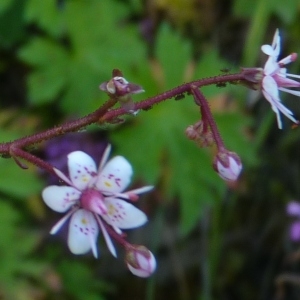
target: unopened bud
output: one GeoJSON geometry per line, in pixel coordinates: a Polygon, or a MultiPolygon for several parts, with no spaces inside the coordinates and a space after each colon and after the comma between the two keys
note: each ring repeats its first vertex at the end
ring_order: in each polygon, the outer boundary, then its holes
{"type": "Polygon", "coordinates": [[[216,155],[213,163],[213,167],[222,179],[229,181],[236,181],[242,169],[242,165],[241,161],[239,157],[236,153],[227,151],[228,150],[224,150],[222,151],[221,151],[216,155]]]}
{"type": "Polygon", "coordinates": [[[120,76],[114,76],[112,79],[103,83],[99,86],[100,90],[104,91],[110,95],[116,97],[119,101],[121,105],[125,110],[129,112],[133,112],[134,110],[134,103],[131,97],[131,94],[136,94],[144,92],[144,89],[140,86],[139,85],[128,82],[124,77],[120,76]]]}
{"type": "Polygon", "coordinates": [[[156,268],[156,261],[154,256],[151,251],[148,250],[145,246],[139,245],[131,245],[127,250],[126,254],[125,261],[129,270],[135,275],[139,277],[144,277],[142,278],[148,277],[153,274],[156,268]]]}

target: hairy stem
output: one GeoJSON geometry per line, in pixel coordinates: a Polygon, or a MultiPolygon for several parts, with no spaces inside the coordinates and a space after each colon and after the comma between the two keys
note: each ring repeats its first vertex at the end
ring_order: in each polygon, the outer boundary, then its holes
{"type": "MultiPolygon", "coordinates": [[[[26,147],[30,146],[63,134],[76,131],[94,123],[103,123],[111,121],[124,114],[129,114],[123,108],[111,109],[118,101],[117,97],[112,97],[107,101],[98,109],[92,113],[77,120],[66,123],[43,132],[17,139],[11,142],[0,143],[0,154],[5,155],[11,155],[20,167],[27,168],[22,163],[18,161],[17,157],[24,159],[46,170],[53,172],[51,166],[37,157],[27,152],[26,147]]],[[[235,74],[226,74],[213,77],[196,80],[192,82],[183,84],[168,91],[141,101],[135,105],[136,111],[140,109],[145,110],[150,109],[153,105],[174,97],[184,98],[185,94],[190,94],[191,92],[206,103],[205,109],[202,104],[201,109],[205,111],[206,116],[210,116],[209,122],[218,147],[221,148],[223,144],[214,121],[212,117],[205,99],[198,89],[203,86],[228,82],[237,83],[246,80],[242,72],[235,74]]]]}
{"type": "MultiPolygon", "coordinates": [[[[184,93],[190,94],[191,85],[199,88],[205,86],[215,84],[230,82],[237,83],[245,80],[244,76],[241,72],[236,74],[227,74],[198,80],[188,83],[179,86],[168,91],[141,101],[135,105],[135,110],[146,110],[150,109],[154,105],[177,96],[183,96],[184,98],[184,93]]],[[[127,112],[122,108],[117,108],[119,109],[114,109],[106,113],[103,117],[99,119],[99,123],[103,123],[108,122],[120,116],[125,114],[127,112]]]]}
{"type": "Polygon", "coordinates": [[[207,102],[203,94],[199,91],[198,87],[197,87],[192,84],[191,87],[191,91],[197,104],[201,107],[202,115],[203,113],[203,120],[207,121],[208,122],[210,127],[216,144],[219,151],[225,148],[224,145],[223,141],[219,132],[215,121],[214,120],[207,102]]]}

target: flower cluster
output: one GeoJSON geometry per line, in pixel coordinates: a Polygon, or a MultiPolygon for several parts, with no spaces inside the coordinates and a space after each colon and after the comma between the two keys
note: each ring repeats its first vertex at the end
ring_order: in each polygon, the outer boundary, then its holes
{"type": "Polygon", "coordinates": [[[278,126],[282,130],[282,123],[280,117],[280,112],[282,113],[292,121],[298,124],[298,121],[293,117],[293,113],[287,108],[282,104],[279,95],[279,91],[286,92],[300,97],[300,91],[296,91],[287,88],[296,87],[300,87],[300,82],[294,80],[287,77],[296,78],[300,79],[299,75],[290,74],[286,72],[286,68],[284,66],[296,60],[297,58],[297,54],[293,53],[282,59],[278,61],[278,57],[280,53],[280,39],[279,30],[277,29],[274,36],[273,40],[272,45],[262,45],[261,50],[269,57],[265,65],[263,70],[262,87],[262,92],[264,96],[271,105],[272,109],[276,113],[278,126]]]}
{"type": "MultiPolygon", "coordinates": [[[[45,188],[42,193],[43,200],[53,210],[60,213],[66,213],[60,221],[49,232],[54,235],[69,219],[68,246],[71,252],[75,254],[84,254],[92,250],[94,257],[98,258],[97,241],[100,230],[113,257],[117,256],[116,251],[112,238],[125,248],[125,262],[129,270],[134,274],[140,277],[148,277],[156,270],[156,261],[154,256],[144,245],[132,245],[127,242],[122,230],[139,227],[147,222],[147,216],[130,202],[138,200],[140,194],[153,190],[153,186],[146,186],[133,190],[125,191],[130,182],[132,174],[132,168],[129,162],[122,156],[116,156],[107,162],[110,151],[110,146],[106,147],[98,169],[92,158],[87,154],[81,151],[75,151],[68,154],[68,165],[69,177],[59,170],[26,153],[22,150],[35,140],[31,138],[18,140],[15,144],[11,143],[6,144],[1,153],[13,155],[18,164],[16,157],[24,158],[54,173],[68,185],[64,186],[52,185],[45,188]]],[[[186,129],[186,134],[189,139],[194,141],[201,147],[216,146],[216,154],[213,160],[213,167],[220,177],[226,181],[237,181],[242,170],[241,160],[237,154],[226,149],[206,99],[200,90],[201,86],[212,84],[224,84],[228,82],[236,82],[246,84],[249,88],[260,89],[276,115],[278,127],[282,128],[280,112],[295,123],[299,123],[291,111],[282,104],[279,95],[280,90],[300,97],[300,92],[289,88],[300,88],[300,82],[290,78],[300,79],[300,75],[288,74],[284,66],[296,60],[297,54],[293,53],[278,61],[280,50],[280,36],[277,29],[271,45],[264,45],[260,48],[268,57],[264,68],[245,68],[238,74],[219,76],[205,80],[205,79],[182,85],[167,92],[135,104],[130,96],[144,91],[142,87],[126,80],[120,70],[115,69],[110,80],[101,84],[99,88],[108,94],[109,98],[104,109],[81,119],[80,124],[76,122],[69,124],[55,131],[45,132],[44,137],[40,135],[38,141],[54,137],[56,132],[74,131],[89,124],[99,122],[99,117],[103,117],[106,122],[117,120],[117,117],[125,113],[136,114],[139,109],[147,110],[157,103],[173,97],[180,97],[186,93],[192,95],[200,110],[201,119],[186,129]],[[111,109],[118,101],[122,109],[111,109]]],[[[292,201],[287,208],[288,214],[299,217],[291,227],[291,240],[300,240],[300,204],[292,201]]]]}
{"type": "MultiPolygon", "coordinates": [[[[69,218],[68,246],[71,252],[75,254],[83,254],[92,250],[93,255],[97,258],[98,254],[96,243],[100,229],[103,235],[109,250],[116,257],[116,251],[111,239],[112,234],[122,240],[122,230],[134,228],[141,226],[147,221],[146,214],[127,201],[136,201],[139,194],[147,192],[153,189],[153,186],[147,186],[125,192],[124,191],[129,184],[132,173],[132,168],[128,161],[122,156],[116,156],[107,162],[110,151],[110,146],[108,146],[105,151],[100,163],[98,171],[95,163],[91,157],[85,153],[80,151],[71,152],[68,156],[68,160],[69,178],[56,168],[54,170],[58,177],[68,184],[68,186],[60,186],[54,185],[46,187],[42,193],[43,200],[54,211],[62,213],[67,212],[65,216],[51,229],[50,233],[55,234],[69,218]]],[[[126,247],[132,249],[130,245],[126,247]]],[[[152,273],[148,271],[149,275],[152,273]]],[[[124,244],[128,243],[123,241],[124,244]]]]}

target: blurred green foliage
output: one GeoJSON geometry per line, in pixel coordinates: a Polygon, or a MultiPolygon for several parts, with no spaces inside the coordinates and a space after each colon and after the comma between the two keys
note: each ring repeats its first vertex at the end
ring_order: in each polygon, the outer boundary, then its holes
{"type": "MultiPolygon", "coordinates": [[[[225,89],[212,86],[203,88],[227,147],[241,156],[244,166],[244,174],[238,185],[228,187],[212,169],[212,150],[199,148],[185,137],[184,129],[200,119],[198,108],[190,95],[179,101],[169,100],[147,111],[141,111],[136,117],[128,116],[124,124],[103,126],[92,130],[104,131],[113,144],[115,152],[128,158],[135,170],[135,180],[157,185],[156,192],[142,203],[150,212],[150,225],[131,241],[135,243],[155,244],[159,265],[156,277],[146,284],[128,276],[120,258],[116,268],[109,268],[114,262],[105,252],[98,263],[87,257],[72,257],[65,249],[65,239],[48,239],[49,228],[57,219],[40,202],[39,195],[45,184],[36,169],[22,170],[11,160],[0,160],[0,214],[2,226],[0,230],[0,298],[9,299],[107,299],[130,298],[131,290],[137,282],[139,299],[164,299],[166,290],[176,281],[178,288],[171,293],[175,299],[233,299],[224,295],[237,284],[236,279],[247,261],[246,253],[226,246],[227,236],[240,231],[246,235],[251,231],[260,232],[265,224],[264,214],[255,212],[263,205],[254,200],[274,199],[281,210],[280,218],[284,216],[283,205],[287,198],[300,196],[296,178],[289,187],[286,166],[295,165],[293,146],[299,142],[299,132],[289,135],[288,131],[277,133],[273,115],[266,115],[270,109],[267,103],[253,109],[246,109],[246,99],[251,97],[240,87],[230,85],[225,89]],[[184,256],[184,249],[190,250],[194,243],[198,245],[195,262],[192,255],[184,256]],[[175,242],[171,244],[167,230],[170,226],[175,242]],[[256,223],[246,223],[258,216],[263,217],[256,223]],[[244,210],[238,205],[239,201],[250,206],[244,210]],[[154,235],[160,236],[163,240],[153,243],[154,235]],[[225,275],[219,276],[221,270],[225,275]]],[[[231,72],[237,71],[240,64],[262,65],[259,50],[261,44],[271,42],[274,28],[279,27],[290,44],[296,44],[300,1],[294,0],[282,5],[281,1],[246,0],[201,2],[202,6],[195,8],[192,0],[186,6],[184,0],[173,1],[61,0],[0,0],[0,71],[2,80],[0,98],[0,140],[7,141],[36,132],[48,126],[54,126],[74,116],[80,117],[98,108],[108,97],[98,89],[99,84],[109,79],[113,68],[120,68],[128,80],[143,86],[146,92],[133,98],[137,101],[179,85],[185,81],[220,74],[220,69],[229,67],[231,72]],[[154,57],[147,57],[149,45],[141,38],[141,23],[149,16],[155,20],[162,15],[166,16],[153,33],[154,57]],[[210,10],[212,20],[204,31],[193,30],[204,25],[198,23],[198,14],[206,9],[210,10]],[[197,59],[193,56],[196,37],[201,43],[201,54],[197,59]],[[215,16],[218,6],[223,6],[228,8],[220,18],[215,16]],[[229,28],[224,36],[217,36],[221,28],[229,28]],[[176,23],[172,17],[178,13],[183,17],[176,23]]],[[[259,293],[269,295],[263,286],[260,291],[249,293],[257,288],[245,286],[235,299],[257,299],[259,293]]]]}

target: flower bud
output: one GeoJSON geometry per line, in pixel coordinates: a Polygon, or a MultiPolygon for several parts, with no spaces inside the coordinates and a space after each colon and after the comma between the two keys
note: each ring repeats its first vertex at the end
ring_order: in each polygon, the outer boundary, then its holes
{"type": "Polygon", "coordinates": [[[104,91],[111,96],[116,97],[119,101],[121,105],[126,111],[130,112],[134,111],[134,103],[131,97],[131,94],[136,94],[144,92],[144,89],[140,86],[139,85],[128,82],[122,75],[122,73],[118,70],[114,70],[113,73],[113,78],[108,81],[104,82],[99,86],[100,90],[104,91]]]}
{"type": "Polygon", "coordinates": [[[236,153],[227,151],[228,150],[224,150],[222,151],[221,151],[216,155],[213,163],[213,167],[222,179],[229,181],[236,181],[242,169],[242,165],[241,161],[239,157],[236,153]]]}
{"type": "Polygon", "coordinates": [[[127,248],[126,254],[125,261],[129,270],[135,275],[139,277],[144,277],[142,278],[149,277],[155,271],[156,267],[156,261],[154,256],[151,251],[148,250],[145,246],[139,245],[131,245],[131,246],[127,248]]]}

